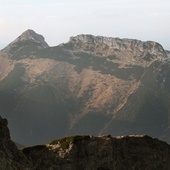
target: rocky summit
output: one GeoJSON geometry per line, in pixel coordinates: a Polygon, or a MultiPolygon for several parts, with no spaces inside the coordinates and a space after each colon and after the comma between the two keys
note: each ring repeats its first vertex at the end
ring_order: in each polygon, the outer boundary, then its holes
{"type": "Polygon", "coordinates": [[[170,142],[170,107],[169,103],[170,89],[170,52],[164,49],[159,43],[151,41],[144,42],[139,40],[107,37],[88,35],[79,35],[70,38],[69,42],[52,47],[48,46],[44,37],[32,30],[27,30],[0,52],[0,115],[8,119],[12,139],[16,142],[27,146],[36,144],[47,143],[56,138],[61,138],[65,136],[81,135],[88,134],[96,136],[107,134],[111,134],[115,136],[134,134],[145,134],[170,142]]]}
{"type": "Polygon", "coordinates": [[[90,136],[73,136],[57,139],[47,144],[31,146],[32,147],[26,147],[18,150],[15,144],[11,140],[9,135],[9,131],[7,127],[7,120],[0,118],[0,140],[1,138],[0,147],[0,169],[5,170],[81,170],[130,170],[134,169],[143,170],[153,170],[157,169],[166,170],[170,169],[170,146],[166,143],[157,139],[154,139],[146,135],[138,135],[126,136],[112,137],[111,135],[107,135],[98,137],[90,136]]]}
{"type": "Polygon", "coordinates": [[[45,41],[44,37],[41,35],[36,33],[32,30],[28,30],[26,31],[20,36],[15,40],[8,45],[5,49],[3,49],[4,52],[9,53],[9,52],[11,48],[16,48],[17,46],[17,44],[22,44],[23,42],[23,44],[27,42],[29,42],[37,44],[41,47],[48,47],[48,45],[45,41]]]}

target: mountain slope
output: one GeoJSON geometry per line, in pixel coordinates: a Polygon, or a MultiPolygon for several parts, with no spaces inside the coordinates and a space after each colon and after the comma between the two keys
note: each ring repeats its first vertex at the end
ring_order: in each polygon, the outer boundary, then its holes
{"type": "MultiPolygon", "coordinates": [[[[155,61],[151,66],[147,68],[140,80],[141,83],[138,89],[134,93],[130,95],[128,101],[121,110],[120,109],[115,118],[106,126],[104,131],[113,131],[117,134],[124,133],[142,133],[144,130],[148,134],[155,136],[159,135],[165,137],[164,133],[168,130],[169,122],[169,77],[170,65],[167,63],[155,61]],[[115,127],[115,123],[120,120],[121,127],[115,127]],[[119,132],[115,130],[119,128],[119,132]]],[[[169,140],[168,134],[165,138],[169,140]]]]}
{"type": "Polygon", "coordinates": [[[55,47],[49,47],[42,36],[36,33],[32,30],[28,30],[19,37],[0,52],[0,114],[9,120],[9,126],[13,139],[18,142],[25,145],[40,143],[45,143],[57,137],[76,134],[92,134],[96,135],[106,133],[121,135],[136,133],[144,133],[170,141],[168,137],[169,131],[169,87],[169,53],[158,43],[149,41],[143,42],[138,40],[124,39],[106,37],[87,35],[80,35],[70,38],[69,42],[55,47]]]}

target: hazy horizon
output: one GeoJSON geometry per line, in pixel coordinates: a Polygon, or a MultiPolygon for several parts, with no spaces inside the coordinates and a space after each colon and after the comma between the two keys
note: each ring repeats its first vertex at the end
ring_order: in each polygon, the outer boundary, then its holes
{"type": "Polygon", "coordinates": [[[81,0],[83,1],[73,0],[71,2],[67,0],[40,0],[34,1],[32,0],[26,1],[15,0],[17,1],[8,0],[1,2],[0,9],[0,49],[2,49],[28,29],[32,29],[45,37],[46,42],[51,46],[56,46],[59,44],[68,42],[68,41],[71,36],[75,36],[79,34],[88,34],[112,37],[135,39],[146,41],[155,41],[161,44],[166,50],[170,50],[170,46],[169,42],[170,36],[170,26],[169,22],[170,14],[170,2],[167,0],[144,0],[140,2],[133,0],[104,0],[106,1],[98,0],[81,0]]]}

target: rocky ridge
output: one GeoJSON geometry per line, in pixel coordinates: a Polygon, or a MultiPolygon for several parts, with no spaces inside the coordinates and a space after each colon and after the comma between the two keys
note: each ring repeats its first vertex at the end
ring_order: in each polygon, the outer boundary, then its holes
{"type": "Polygon", "coordinates": [[[148,136],[144,135],[137,135],[125,136],[113,137],[109,135],[97,137],[91,136],[72,136],[59,139],[53,141],[47,144],[43,145],[39,145],[28,147],[23,148],[18,151],[15,145],[11,140],[9,135],[9,131],[7,127],[7,123],[6,119],[0,118],[0,159],[1,157],[0,166],[1,170],[74,170],[80,170],[78,169],[87,170],[119,170],[136,169],[141,170],[145,169],[152,170],[159,169],[166,170],[170,168],[170,146],[166,143],[157,139],[154,139],[148,136]]]}
{"type": "Polygon", "coordinates": [[[113,50],[124,50],[128,49],[129,51],[138,50],[142,52],[146,50],[148,52],[152,54],[159,55],[159,53],[163,52],[164,50],[162,46],[158,43],[151,41],[141,42],[143,41],[132,39],[124,39],[108,37],[98,36],[89,35],[85,35],[81,34],[70,38],[69,42],[74,44],[76,46],[80,48],[83,46],[81,45],[92,46],[90,47],[97,46],[95,47],[105,45],[113,50]]]}
{"type": "Polygon", "coordinates": [[[169,163],[170,157],[169,158],[170,151],[170,147],[165,143],[158,140],[145,135],[140,135],[116,137],[112,137],[110,135],[98,137],[88,136],[74,136],[56,140],[46,145],[41,145],[25,148],[21,150],[30,161],[31,159],[33,163],[33,167],[36,167],[38,169],[52,169],[59,170],[57,169],[70,170],[80,170],[78,169],[87,170],[103,170],[138,169],[151,169],[149,170],[159,169],[159,168],[163,170],[168,169],[170,165],[169,163]]]}
{"type": "MultiPolygon", "coordinates": [[[[93,53],[97,52],[96,55],[101,55],[102,57],[106,57],[114,55],[118,56],[121,61],[121,59],[126,60],[126,58],[130,59],[132,59],[128,57],[131,56],[133,59],[133,63],[137,64],[141,64],[139,59],[147,54],[151,55],[152,59],[151,58],[147,60],[145,59],[147,61],[160,58],[159,59],[167,58],[168,54],[167,53],[159,43],[151,41],[141,42],[143,41],[132,39],[124,39],[108,37],[99,36],[87,35],[82,35],[84,34],[73,37],[70,38],[69,42],[74,48],[74,50],[83,50],[87,52],[93,53]]],[[[126,64],[128,64],[127,61],[126,64]]]]}

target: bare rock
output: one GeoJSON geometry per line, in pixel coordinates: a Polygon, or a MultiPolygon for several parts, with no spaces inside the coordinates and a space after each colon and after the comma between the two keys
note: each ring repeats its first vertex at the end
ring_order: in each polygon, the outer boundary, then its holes
{"type": "Polygon", "coordinates": [[[31,147],[25,148],[22,151],[25,156],[31,161],[33,162],[33,169],[50,170],[80,170],[78,169],[87,170],[115,170],[136,169],[141,170],[145,169],[152,170],[159,169],[166,170],[170,168],[170,146],[166,143],[157,139],[154,139],[148,136],[144,135],[139,135],[116,137],[112,137],[109,135],[105,136],[98,137],[84,136],[74,136],[56,140],[46,145],[39,145],[31,147]]]}
{"type": "Polygon", "coordinates": [[[11,43],[11,45],[17,42],[21,42],[27,40],[31,40],[33,42],[37,43],[42,46],[44,47],[48,47],[48,45],[45,41],[44,37],[42,35],[38,34],[34,31],[29,29],[29,30],[26,31],[21,34],[23,35],[20,36],[15,40],[11,43]]]}
{"type": "Polygon", "coordinates": [[[28,162],[19,151],[16,146],[14,142],[12,141],[11,141],[8,127],[7,126],[7,120],[0,117],[0,169],[3,170],[29,170],[29,164],[28,162]]]}
{"type": "Polygon", "coordinates": [[[148,41],[144,42],[139,40],[133,39],[128,39],[124,38],[124,39],[108,37],[98,36],[89,35],[85,35],[81,34],[74,37],[71,37],[69,42],[73,43],[77,48],[81,49],[84,47],[85,50],[89,50],[90,52],[94,47],[96,51],[96,49],[101,46],[105,46],[105,49],[111,49],[114,51],[120,51],[124,50],[133,51],[138,51],[152,54],[153,55],[158,55],[164,57],[166,56],[165,52],[163,48],[159,43],[151,41],[148,41]]]}

